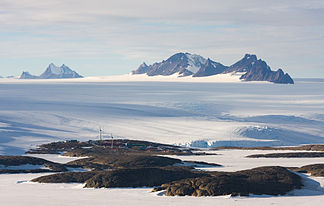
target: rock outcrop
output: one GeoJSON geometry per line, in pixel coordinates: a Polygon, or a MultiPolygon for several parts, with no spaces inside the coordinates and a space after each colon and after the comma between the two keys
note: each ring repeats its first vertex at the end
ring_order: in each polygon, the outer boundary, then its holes
{"type": "Polygon", "coordinates": [[[25,156],[0,156],[0,174],[5,173],[31,173],[52,172],[63,172],[67,171],[67,169],[64,165],[57,163],[56,163],[40,158],[25,156]],[[37,166],[36,168],[32,167],[32,166],[37,166]]]}
{"type": "Polygon", "coordinates": [[[75,154],[86,154],[87,158],[78,159],[64,164],[53,163],[42,159],[23,156],[0,156],[0,165],[43,164],[47,164],[52,167],[49,171],[53,172],[56,171],[60,173],[43,176],[33,179],[34,182],[49,183],[83,183],[85,187],[94,188],[144,187],[157,187],[152,191],[165,191],[165,195],[174,196],[178,195],[201,196],[236,195],[262,194],[271,195],[282,195],[287,193],[292,190],[301,188],[302,184],[300,176],[290,171],[294,169],[299,172],[310,171],[317,175],[321,175],[323,170],[323,165],[312,165],[299,168],[286,168],[275,166],[262,167],[234,172],[221,172],[213,171],[195,170],[195,167],[215,167],[222,166],[217,164],[198,161],[182,161],[178,159],[158,155],[165,154],[174,154],[169,152],[157,153],[151,153],[150,149],[165,147],[174,150],[184,150],[184,148],[175,146],[143,141],[115,139],[115,149],[110,146],[111,141],[100,140],[96,141],[80,142],[73,140],[62,142],[58,142],[42,145],[37,151],[53,153],[68,151],[75,147],[81,150],[86,150],[91,149],[92,153],[72,153],[75,154]],[[72,170],[76,167],[78,172],[66,172],[66,170],[72,170]],[[80,172],[79,168],[88,169],[84,172],[80,172]],[[103,148],[109,150],[100,150],[97,148],[103,148]]]}
{"type": "Polygon", "coordinates": [[[88,169],[102,169],[100,170],[106,169],[127,168],[131,168],[136,167],[138,168],[143,167],[157,167],[170,166],[178,163],[179,165],[182,161],[181,160],[172,158],[159,156],[141,155],[126,155],[121,154],[117,155],[111,155],[81,159],[70,162],[66,165],[77,167],[82,167],[88,169]]]}
{"type": "Polygon", "coordinates": [[[151,187],[159,185],[177,180],[188,178],[199,177],[209,175],[207,174],[193,171],[191,168],[183,167],[141,167],[137,168],[129,168],[109,170],[101,170],[85,172],[68,172],[49,175],[36,178],[32,180],[33,182],[48,183],[69,183],[73,182],[82,183],[86,183],[85,187],[103,188],[126,187],[151,187]]]}
{"type": "Polygon", "coordinates": [[[99,173],[98,171],[90,171],[88,172],[68,172],[60,173],[49,175],[39,177],[32,180],[31,179],[32,182],[47,183],[83,183],[86,181],[99,173]]]}
{"type": "Polygon", "coordinates": [[[85,187],[103,188],[126,187],[151,187],[156,186],[161,184],[178,180],[185,178],[196,177],[203,176],[199,173],[195,173],[190,170],[186,168],[174,167],[168,167],[154,168],[151,167],[147,168],[137,168],[123,169],[111,171],[107,172],[99,173],[86,181],[85,187]]]}
{"type": "Polygon", "coordinates": [[[324,164],[311,164],[313,165],[309,165],[303,166],[299,168],[290,168],[294,171],[302,173],[307,173],[312,175],[310,176],[324,177],[324,164]]]}
{"type": "Polygon", "coordinates": [[[180,180],[161,185],[161,187],[155,189],[155,191],[166,190],[166,196],[207,196],[234,195],[246,196],[250,194],[261,195],[265,194],[268,195],[283,195],[292,190],[301,188],[302,184],[301,181],[301,177],[282,167],[272,166],[274,167],[262,167],[249,170],[234,172],[219,172],[211,173],[211,176],[207,176],[185,179],[180,180]]]}

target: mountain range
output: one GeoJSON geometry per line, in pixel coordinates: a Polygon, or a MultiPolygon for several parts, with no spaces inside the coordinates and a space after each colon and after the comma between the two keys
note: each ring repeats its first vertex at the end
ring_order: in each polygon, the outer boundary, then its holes
{"type": "Polygon", "coordinates": [[[23,72],[20,77],[20,79],[53,79],[72,78],[83,78],[83,76],[79,75],[77,72],[72,70],[67,66],[63,64],[63,65],[59,67],[51,63],[46,69],[40,76],[33,75],[28,72],[23,72]]]}
{"type": "Polygon", "coordinates": [[[226,66],[220,63],[214,61],[208,58],[208,59],[196,54],[184,53],[176,53],[167,59],[160,62],[155,63],[151,65],[147,65],[145,62],[139,66],[137,70],[133,71],[132,70],[132,74],[146,74],[149,76],[164,75],[162,76],[177,75],[180,77],[188,76],[197,77],[203,77],[221,74],[231,73],[234,74],[238,73],[243,75],[239,78],[244,81],[267,81],[275,83],[286,84],[294,84],[293,80],[288,74],[283,72],[281,68],[276,71],[272,71],[265,61],[258,59],[256,55],[250,54],[246,54],[242,59],[230,66],[226,66]]]}

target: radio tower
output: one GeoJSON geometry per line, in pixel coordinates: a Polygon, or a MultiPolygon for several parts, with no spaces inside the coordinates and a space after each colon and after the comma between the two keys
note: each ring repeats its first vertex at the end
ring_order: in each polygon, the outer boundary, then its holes
{"type": "Polygon", "coordinates": [[[99,128],[99,140],[102,141],[103,139],[103,130],[100,126],[99,128]]]}
{"type": "Polygon", "coordinates": [[[111,147],[113,150],[113,136],[111,132],[111,147]]]}

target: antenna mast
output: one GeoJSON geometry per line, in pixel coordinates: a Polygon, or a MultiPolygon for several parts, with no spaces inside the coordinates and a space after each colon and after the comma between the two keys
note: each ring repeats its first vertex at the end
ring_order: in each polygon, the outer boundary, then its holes
{"type": "Polygon", "coordinates": [[[102,140],[103,139],[102,134],[103,134],[103,130],[100,126],[99,128],[99,140],[102,140]]]}
{"type": "Polygon", "coordinates": [[[113,148],[113,137],[111,132],[111,142],[112,140],[111,145],[112,150],[113,148]]]}

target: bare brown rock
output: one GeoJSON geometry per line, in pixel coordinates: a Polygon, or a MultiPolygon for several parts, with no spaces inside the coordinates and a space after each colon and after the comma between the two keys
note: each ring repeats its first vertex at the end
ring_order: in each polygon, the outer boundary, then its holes
{"type": "Polygon", "coordinates": [[[251,194],[255,194],[259,195],[263,194],[272,195],[282,195],[294,189],[300,188],[302,185],[300,176],[297,175],[282,167],[261,167],[253,169],[235,172],[231,173],[227,172],[211,174],[211,176],[206,176],[175,181],[174,182],[161,185],[159,190],[166,189],[166,195],[171,196],[183,196],[187,195],[192,196],[208,196],[231,195],[238,195],[243,196],[251,194]]]}

